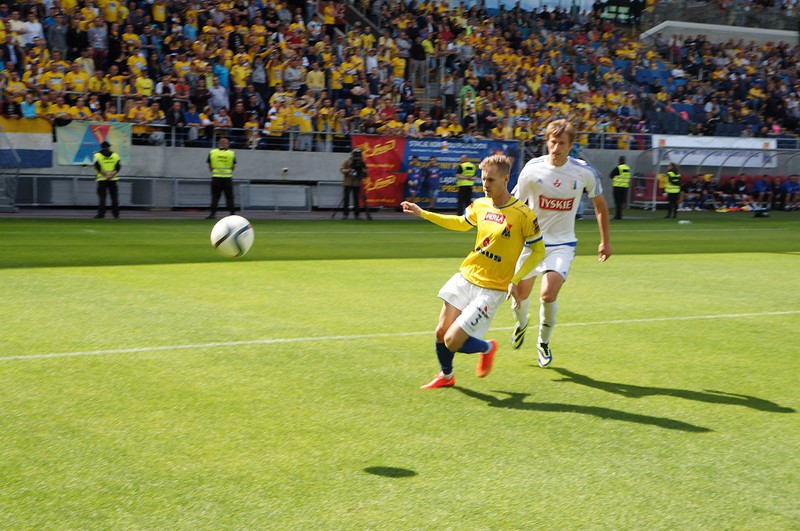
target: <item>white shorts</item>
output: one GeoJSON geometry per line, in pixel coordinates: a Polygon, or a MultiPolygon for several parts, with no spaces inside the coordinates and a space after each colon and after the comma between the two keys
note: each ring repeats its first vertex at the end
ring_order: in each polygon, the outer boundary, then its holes
{"type": "Polygon", "coordinates": [[[460,273],[456,273],[440,290],[438,294],[439,298],[461,311],[456,321],[459,327],[472,337],[482,339],[488,330],[497,309],[505,299],[507,292],[483,288],[467,281],[460,273]]]}
{"type": "MultiPolygon", "coordinates": [[[[541,262],[528,274],[523,279],[527,279],[539,276],[548,271],[554,271],[566,280],[568,274],[573,260],[575,256],[575,247],[570,245],[553,245],[545,248],[545,256],[541,262]]],[[[515,270],[518,270],[527,258],[532,252],[530,248],[526,246],[520,255],[515,270]]]]}

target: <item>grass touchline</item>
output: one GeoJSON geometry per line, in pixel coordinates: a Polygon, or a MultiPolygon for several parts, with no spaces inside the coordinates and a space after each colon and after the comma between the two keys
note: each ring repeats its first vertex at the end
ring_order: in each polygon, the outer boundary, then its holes
{"type": "MultiPolygon", "coordinates": [[[[105,349],[93,351],[85,351],[58,353],[49,353],[0,357],[0,361],[59,358],[64,357],[95,356],[99,355],[161,351],[166,350],[181,350],[249,345],[287,343],[313,341],[334,341],[420,335],[432,334],[431,330],[423,331],[401,332],[331,336],[283,338],[248,340],[179,345],[169,345],[146,347],[136,347],[121,349],[105,349]]],[[[616,324],[629,324],[655,322],[676,321],[699,319],[717,319],[751,317],[758,317],[800,314],[800,310],[748,313],[699,315],[691,316],[663,317],[602,321],[565,323],[558,325],[564,327],[593,326],[602,326],[616,324]]],[[[514,327],[496,327],[491,330],[509,330],[514,327]]]]}

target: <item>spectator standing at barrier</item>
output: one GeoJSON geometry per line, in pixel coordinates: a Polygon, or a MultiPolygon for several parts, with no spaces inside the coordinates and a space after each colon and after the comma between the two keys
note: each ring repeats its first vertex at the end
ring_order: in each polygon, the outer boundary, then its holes
{"type": "Polygon", "coordinates": [[[212,175],[211,186],[211,198],[210,213],[206,219],[215,219],[219,201],[223,192],[225,195],[227,208],[232,216],[235,212],[235,208],[233,192],[232,178],[234,167],[236,163],[235,157],[235,153],[229,149],[229,140],[224,137],[219,140],[218,148],[210,150],[207,161],[212,175]]]}
{"type": "Polygon", "coordinates": [[[176,146],[183,146],[186,133],[186,125],[185,112],[182,103],[177,100],[173,100],[171,108],[166,113],[165,117],[167,125],[171,126],[172,141],[174,140],[176,146]]]}
{"type": "Polygon", "coordinates": [[[110,150],[111,144],[105,141],[100,144],[101,150],[95,153],[93,157],[97,184],[97,192],[99,201],[98,206],[98,211],[94,218],[104,218],[106,211],[106,195],[110,196],[111,207],[114,218],[119,218],[118,185],[117,187],[118,175],[121,168],[119,155],[110,150]]]}
{"type": "Polygon", "coordinates": [[[475,178],[477,171],[476,165],[469,161],[467,155],[461,155],[459,164],[457,168],[456,177],[456,185],[458,190],[457,203],[457,214],[463,214],[466,208],[472,201],[472,194],[475,178]]]}
{"type": "Polygon", "coordinates": [[[429,199],[429,204],[428,211],[432,211],[434,210],[439,193],[440,185],[441,169],[438,164],[437,160],[435,156],[430,156],[425,172],[424,185],[422,195],[429,199]]]}
{"type": "Polygon", "coordinates": [[[614,220],[623,220],[622,214],[627,202],[628,193],[631,177],[631,168],[626,164],[626,160],[624,156],[620,156],[618,166],[613,169],[610,175],[613,187],[613,195],[616,207],[614,220]]]}
{"type": "Polygon", "coordinates": [[[421,164],[417,155],[412,155],[412,156],[408,164],[407,177],[407,194],[406,201],[416,203],[420,202],[421,198],[426,196],[421,195],[424,184],[425,176],[425,171],[421,164]]]}
{"type": "Polygon", "coordinates": [[[681,175],[677,163],[669,163],[667,174],[666,173],[667,180],[665,184],[664,190],[668,198],[668,211],[665,218],[677,218],[678,205],[681,192],[681,175]]]}

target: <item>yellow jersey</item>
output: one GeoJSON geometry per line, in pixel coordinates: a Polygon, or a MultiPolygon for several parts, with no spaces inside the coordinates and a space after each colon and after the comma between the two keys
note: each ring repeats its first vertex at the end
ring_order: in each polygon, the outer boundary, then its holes
{"type": "Polygon", "coordinates": [[[477,227],[476,243],[473,251],[465,258],[460,267],[460,272],[469,282],[484,288],[505,291],[514,276],[517,260],[525,244],[534,243],[542,239],[536,215],[525,203],[514,198],[508,204],[497,208],[489,197],[482,197],[474,201],[466,210],[464,218],[471,225],[477,227]]]}

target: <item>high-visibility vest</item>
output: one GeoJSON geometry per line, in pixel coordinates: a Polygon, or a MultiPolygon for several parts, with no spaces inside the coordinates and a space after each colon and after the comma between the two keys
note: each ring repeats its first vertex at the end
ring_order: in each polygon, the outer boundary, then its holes
{"type": "Polygon", "coordinates": [[[667,172],[667,182],[664,188],[665,193],[670,194],[675,194],[680,193],[681,174],[671,171],[667,172]]]}
{"type": "Polygon", "coordinates": [[[628,188],[629,186],[631,175],[631,167],[625,164],[620,164],[617,168],[618,172],[613,179],[613,187],[617,187],[628,188]]]}
{"type": "Polygon", "coordinates": [[[212,170],[212,177],[219,178],[231,178],[233,173],[233,169],[235,161],[235,155],[232,150],[215,148],[210,151],[209,156],[210,163],[212,170]]]}
{"type": "Polygon", "coordinates": [[[464,162],[459,165],[459,169],[458,173],[460,176],[456,182],[456,186],[474,186],[474,178],[477,172],[477,168],[473,163],[469,162],[464,162]]]}
{"type": "MultiPolygon", "coordinates": [[[[109,172],[115,169],[120,159],[119,154],[112,152],[109,156],[105,156],[102,152],[96,152],[93,157],[95,162],[99,164],[100,168],[99,172],[95,167],[96,180],[107,180],[101,172],[109,172]]],[[[115,181],[120,179],[118,176],[114,176],[111,180],[115,181]]]]}

